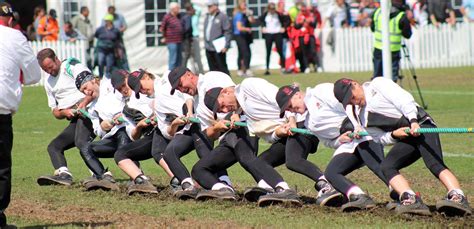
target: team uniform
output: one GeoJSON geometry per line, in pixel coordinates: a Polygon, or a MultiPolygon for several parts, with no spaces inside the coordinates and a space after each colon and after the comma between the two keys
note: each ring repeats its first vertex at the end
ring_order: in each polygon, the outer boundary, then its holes
{"type": "Polygon", "coordinates": [[[336,98],[333,92],[335,86],[331,83],[322,83],[313,88],[307,88],[304,100],[306,106],[309,113],[305,125],[314,135],[328,147],[336,150],[326,169],[325,174],[326,179],[332,184],[335,189],[347,196],[350,202],[342,206],[343,211],[349,211],[358,209],[375,207],[375,202],[362,191],[358,186],[344,176],[365,165],[388,186],[388,183],[381,171],[380,164],[384,157],[383,146],[374,142],[370,136],[366,136],[359,139],[354,139],[350,142],[340,143],[340,136],[347,131],[354,131],[354,127],[349,119],[343,106],[336,98]]]}
{"type": "MultiPolygon", "coordinates": [[[[235,86],[235,84],[227,74],[220,72],[212,71],[199,76],[197,84],[197,95],[195,95],[193,104],[196,116],[200,120],[200,124],[192,124],[188,131],[187,129],[181,134],[176,134],[166,149],[164,154],[164,158],[170,169],[176,177],[181,183],[183,190],[179,190],[175,194],[178,198],[183,199],[192,198],[197,195],[197,191],[194,187],[194,183],[189,172],[185,166],[179,159],[195,149],[200,159],[210,154],[214,144],[202,130],[204,130],[213,125],[213,114],[204,104],[204,96],[209,89],[219,86],[220,87],[226,87],[235,86]]],[[[220,171],[215,174],[221,180],[230,183],[226,171],[220,171]]]]}
{"type": "MultiPolygon", "coordinates": [[[[41,78],[41,69],[31,48],[22,33],[12,28],[0,25],[0,119],[0,227],[7,227],[7,220],[4,211],[8,206],[10,201],[11,187],[11,165],[12,167],[11,153],[13,141],[12,116],[18,109],[22,96],[22,89],[20,79],[20,72],[23,72],[23,83],[26,85],[37,83],[41,78]]],[[[12,17],[13,11],[9,6],[2,5],[0,13],[3,17],[7,13],[12,17]]]]}
{"type": "MultiPolygon", "coordinates": [[[[38,179],[38,184],[43,185],[55,184],[57,183],[67,185],[72,184],[72,176],[67,167],[66,159],[64,155],[64,151],[70,149],[74,146],[78,148],[84,160],[90,169],[97,175],[102,175],[103,171],[98,170],[94,171],[96,167],[91,165],[91,163],[101,163],[91,158],[84,157],[88,152],[89,143],[95,138],[91,120],[83,116],[75,116],[70,121],[69,125],[49,144],[47,149],[53,165],[55,169],[54,176],[43,176],[38,179]]],[[[78,90],[77,84],[80,79],[91,75],[90,70],[74,58],[70,58],[62,62],[58,76],[49,76],[45,82],[45,88],[48,100],[48,106],[52,109],[75,109],[80,102],[84,99],[85,95],[78,90]]],[[[93,106],[93,101],[88,107],[93,106]]]]}
{"type": "MultiPolygon", "coordinates": [[[[355,111],[358,123],[355,124],[366,128],[370,135],[377,141],[385,145],[394,144],[381,165],[381,170],[388,181],[400,174],[399,170],[408,166],[415,162],[421,157],[425,164],[432,174],[438,178],[441,172],[448,169],[444,162],[439,135],[438,133],[422,134],[417,137],[410,136],[401,140],[394,138],[391,132],[402,127],[409,127],[411,122],[418,122],[421,128],[435,128],[436,125],[434,121],[415,101],[412,95],[393,82],[385,78],[379,77],[367,82],[362,85],[366,100],[366,106],[355,111]]],[[[424,205],[419,198],[412,193],[405,192],[400,195],[401,204],[397,206],[396,212],[403,213],[418,204],[424,205]],[[416,198],[415,202],[410,204],[405,204],[405,201],[416,198]]],[[[444,203],[454,197],[459,199],[459,205],[455,208],[462,208],[464,213],[471,213],[467,200],[461,190],[455,189],[449,191],[444,203]]],[[[446,206],[437,204],[438,211],[447,211],[446,206]]],[[[428,211],[426,206],[423,207],[428,211]]]]}

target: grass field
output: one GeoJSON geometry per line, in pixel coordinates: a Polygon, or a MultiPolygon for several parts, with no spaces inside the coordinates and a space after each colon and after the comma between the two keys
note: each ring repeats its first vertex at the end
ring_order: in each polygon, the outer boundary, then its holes
{"type": "MultiPolygon", "coordinates": [[[[85,192],[78,182],[90,175],[80,156],[77,149],[67,151],[68,165],[74,176],[75,184],[71,187],[41,187],[36,184],[36,178],[41,175],[51,174],[53,170],[46,148],[49,142],[66,126],[67,122],[54,119],[49,110],[43,87],[29,87],[24,90],[23,101],[19,112],[14,117],[13,178],[12,200],[7,212],[9,223],[24,227],[83,227],[88,226],[150,228],[167,227],[216,227],[220,228],[239,227],[316,228],[363,228],[367,227],[390,228],[474,227],[474,217],[460,218],[445,218],[438,214],[431,217],[411,217],[395,216],[383,207],[389,201],[388,192],[381,181],[364,168],[354,172],[348,176],[369,193],[379,204],[377,208],[368,212],[344,214],[335,208],[323,208],[313,204],[316,193],[313,187],[314,183],[307,178],[289,171],[283,166],[278,168],[288,183],[302,195],[306,203],[302,208],[287,208],[275,206],[267,208],[260,208],[255,205],[240,201],[235,203],[210,201],[211,202],[179,201],[172,198],[166,186],[169,180],[163,171],[150,160],[142,163],[144,170],[162,191],[157,196],[127,196],[124,191],[111,193],[99,191],[85,192]]],[[[474,127],[474,67],[466,68],[436,69],[418,70],[418,76],[425,100],[429,105],[428,111],[434,118],[440,127],[474,127]]],[[[466,194],[474,197],[474,135],[452,135],[441,135],[446,163],[458,177],[466,194]]],[[[432,209],[437,200],[445,196],[445,189],[436,178],[431,175],[422,162],[418,161],[410,167],[402,171],[409,179],[414,189],[420,192],[424,200],[432,209]]],[[[340,74],[280,75],[276,71],[274,75],[266,78],[277,85],[289,84],[295,81],[300,83],[304,88],[325,82],[332,82],[344,76],[364,81],[370,77],[368,73],[340,74]]],[[[230,176],[237,190],[242,191],[246,187],[254,184],[251,177],[238,164],[229,169],[230,176]]],[[[320,146],[316,154],[310,155],[309,159],[324,169],[334,151],[320,146]]],[[[102,159],[104,163],[123,184],[128,180],[111,159],[102,159]]],[[[402,85],[416,94],[414,82],[407,76],[402,85]]],[[[196,160],[196,154],[192,153],[183,158],[189,169],[196,160]]],[[[270,145],[261,142],[260,151],[265,149],[270,145]]]]}

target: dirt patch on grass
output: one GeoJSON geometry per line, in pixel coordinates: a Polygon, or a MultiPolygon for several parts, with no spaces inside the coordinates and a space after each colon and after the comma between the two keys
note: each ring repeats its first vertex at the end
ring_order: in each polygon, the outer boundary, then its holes
{"type": "Polygon", "coordinates": [[[18,217],[43,222],[45,224],[28,226],[25,228],[62,227],[69,227],[73,226],[80,227],[102,227],[125,228],[245,228],[230,221],[200,221],[190,218],[175,218],[155,217],[143,215],[131,214],[127,213],[121,214],[110,212],[99,211],[93,208],[74,206],[62,207],[58,208],[50,204],[46,204],[35,201],[33,202],[22,200],[12,200],[6,214],[18,217]]]}

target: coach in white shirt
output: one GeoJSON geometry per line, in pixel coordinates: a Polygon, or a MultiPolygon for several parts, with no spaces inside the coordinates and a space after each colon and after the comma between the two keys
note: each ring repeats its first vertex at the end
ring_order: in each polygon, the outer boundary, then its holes
{"type": "Polygon", "coordinates": [[[10,201],[11,185],[11,153],[13,141],[12,116],[17,110],[22,96],[22,90],[20,80],[20,71],[23,71],[24,84],[33,84],[38,82],[41,77],[41,71],[33,52],[26,39],[20,31],[11,28],[13,20],[13,11],[11,7],[8,3],[0,3],[0,99],[0,227],[4,227],[7,223],[6,216],[4,212],[8,206],[10,201]]]}

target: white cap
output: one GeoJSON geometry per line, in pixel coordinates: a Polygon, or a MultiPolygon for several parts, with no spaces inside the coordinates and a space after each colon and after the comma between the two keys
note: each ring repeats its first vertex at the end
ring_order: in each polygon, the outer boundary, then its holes
{"type": "Polygon", "coordinates": [[[208,6],[214,5],[218,5],[219,3],[219,1],[217,0],[208,0],[206,4],[208,6]]]}

